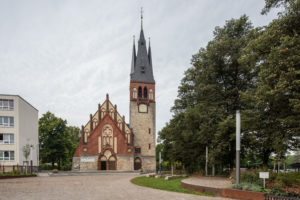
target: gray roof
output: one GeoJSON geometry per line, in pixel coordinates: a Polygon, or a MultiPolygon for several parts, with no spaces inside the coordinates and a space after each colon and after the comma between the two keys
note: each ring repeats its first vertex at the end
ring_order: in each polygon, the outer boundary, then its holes
{"type": "Polygon", "coordinates": [[[147,50],[146,43],[144,35],[143,29],[141,29],[140,36],[138,43],[138,48],[137,55],[135,55],[135,43],[133,47],[133,48],[131,72],[130,76],[132,81],[151,82],[155,82],[153,74],[151,53],[150,42],[149,45],[149,49],[147,53],[147,50]]]}

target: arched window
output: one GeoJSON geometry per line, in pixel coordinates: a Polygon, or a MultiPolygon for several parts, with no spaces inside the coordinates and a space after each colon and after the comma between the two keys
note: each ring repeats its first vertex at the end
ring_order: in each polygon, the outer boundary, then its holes
{"type": "Polygon", "coordinates": [[[149,99],[152,100],[153,100],[153,91],[150,87],[149,92],[149,99]]]}
{"type": "Polygon", "coordinates": [[[138,97],[141,98],[142,98],[142,88],[140,86],[138,89],[138,97]]]}
{"type": "Polygon", "coordinates": [[[147,99],[148,95],[147,97],[148,93],[147,95],[147,89],[148,88],[144,87],[144,98],[147,99]]]}
{"type": "Polygon", "coordinates": [[[137,97],[137,89],[135,88],[133,88],[133,99],[136,99],[137,97]]]}

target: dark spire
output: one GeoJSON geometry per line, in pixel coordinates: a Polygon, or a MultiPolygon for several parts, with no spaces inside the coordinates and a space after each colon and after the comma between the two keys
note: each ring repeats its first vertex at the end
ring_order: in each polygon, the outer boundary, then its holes
{"type": "Polygon", "coordinates": [[[135,69],[136,57],[135,41],[135,36],[133,36],[133,49],[132,54],[131,69],[131,73],[129,74],[133,74],[135,69]]]}
{"type": "MultiPolygon", "coordinates": [[[[134,67],[131,67],[131,76],[131,80],[145,82],[155,82],[153,75],[151,55],[150,45],[149,48],[150,52],[147,52],[146,41],[144,35],[142,22],[141,21],[141,26],[140,37],[138,41],[138,46],[137,55],[135,60],[134,67]]],[[[141,10],[141,20],[143,20],[143,10],[141,10]]]]}
{"type": "MultiPolygon", "coordinates": [[[[151,51],[150,40],[150,36],[149,38],[149,42],[148,51],[148,55],[149,63],[151,67],[151,71],[152,69],[152,58],[151,51]]],[[[153,73],[153,72],[152,71],[152,73],[153,73]]]]}
{"type": "Polygon", "coordinates": [[[141,7],[141,30],[143,30],[143,7],[141,7]]]}

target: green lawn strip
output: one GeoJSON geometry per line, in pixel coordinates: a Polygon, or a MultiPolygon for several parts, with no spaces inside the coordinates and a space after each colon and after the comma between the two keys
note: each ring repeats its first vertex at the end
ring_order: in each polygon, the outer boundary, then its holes
{"type": "Polygon", "coordinates": [[[206,196],[213,196],[212,194],[208,193],[201,193],[193,190],[189,190],[185,189],[181,186],[181,180],[186,179],[184,178],[178,178],[167,180],[166,180],[163,178],[159,178],[140,176],[142,177],[138,177],[131,180],[132,183],[137,185],[142,186],[148,187],[156,189],[171,191],[176,192],[191,194],[206,196]]]}

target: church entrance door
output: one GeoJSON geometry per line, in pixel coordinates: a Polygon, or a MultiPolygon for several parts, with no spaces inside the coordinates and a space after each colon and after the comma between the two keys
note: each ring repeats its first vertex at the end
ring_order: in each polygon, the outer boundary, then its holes
{"type": "Polygon", "coordinates": [[[110,150],[106,150],[103,155],[99,158],[98,165],[98,170],[116,170],[116,162],[117,160],[115,156],[111,154],[111,151],[110,150]]]}
{"type": "Polygon", "coordinates": [[[116,161],[115,157],[111,156],[109,159],[108,164],[109,170],[116,170],[116,161]]]}
{"type": "Polygon", "coordinates": [[[138,170],[141,169],[142,165],[141,159],[138,157],[136,159],[135,157],[134,164],[134,170],[138,170]]]}
{"type": "Polygon", "coordinates": [[[100,161],[101,165],[100,168],[101,166],[100,170],[106,170],[106,161],[100,161]]]}

